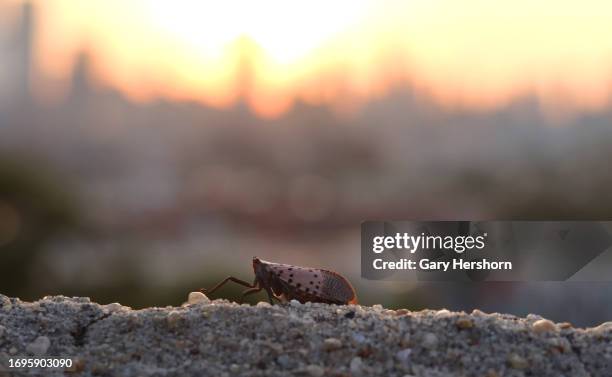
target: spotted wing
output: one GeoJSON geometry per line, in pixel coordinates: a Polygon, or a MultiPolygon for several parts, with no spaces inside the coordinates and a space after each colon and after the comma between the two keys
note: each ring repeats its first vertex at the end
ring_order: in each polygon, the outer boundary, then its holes
{"type": "Polygon", "coordinates": [[[301,298],[305,301],[337,303],[356,303],[356,298],[354,290],[348,281],[342,276],[334,272],[320,269],[273,263],[267,265],[277,278],[284,283],[294,296],[301,298]]]}

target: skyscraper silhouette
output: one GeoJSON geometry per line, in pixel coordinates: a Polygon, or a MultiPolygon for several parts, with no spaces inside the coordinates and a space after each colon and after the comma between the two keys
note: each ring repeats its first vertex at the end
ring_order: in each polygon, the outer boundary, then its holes
{"type": "Polygon", "coordinates": [[[86,51],[81,51],[77,57],[72,71],[70,99],[73,102],[81,103],[86,100],[91,96],[91,61],[89,53],[86,51]]]}
{"type": "Polygon", "coordinates": [[[21,13],[17,31],[14,42],[15,54],[15,60],[12,68],[14,71],[15,94],[14,98],[20,101],[28,101],[31,97],[33,63],[32,59],[33,51],[33,40],[35,16],[35,12],[33,4],[29,1],[25,1],[22,5],[21,13]]]}

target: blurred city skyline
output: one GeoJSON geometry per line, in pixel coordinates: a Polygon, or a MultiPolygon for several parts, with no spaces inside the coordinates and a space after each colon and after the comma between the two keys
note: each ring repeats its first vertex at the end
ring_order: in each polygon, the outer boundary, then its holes
{"type": "MultiPolygon", "coordinates": [[[[609,3],[595,0],[586,3],[517,1],[497,2],[494,6],[481,1],[460,4],[449,0],[401,2],[397,0],[307,3],[268,1],[254,5],[250,2],[232,1],[222,6],[204,1],[90,1],[83,3],[61,0],[36,1],[4,0],[1,27],[20,31],[0,42],[1,54],[8,56],[0,73],[0,83],[18,81],[15,70],[29,70],[29,88],[38,100],[56,103],[69,94],[71,76],[84,54],[89,60],[91,85],[119,90],[132,101],[147,102],[159,100],[196,102],[224,110],[243,100],[259,117],[279,117],[299,102],[314,106],[324,105],[341,114],[353,114],[365,106],[405,87],[449,110],[464,108],[473,111],[494,111],[525,97],[536,97],[546,115],[559,118],[581,111],[598,111],[610,106],[612,39],[606,29],[612,20],[609,3]]],[[[0,95],[13,95],[6,88],[0,95]]]]}

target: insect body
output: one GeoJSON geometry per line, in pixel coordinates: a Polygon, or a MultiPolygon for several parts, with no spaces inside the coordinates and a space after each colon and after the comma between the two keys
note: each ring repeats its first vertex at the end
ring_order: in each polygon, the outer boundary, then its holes
{"type": "Polygon", "coordinates": [[[252,284],[231,276],[225,279],[209,290],[201,289],[203,293],[211,294],[229,281],[248,287],[241,295],[245,296],[265,290],[271,304],[275,298],[280,301],[288,301],[294,299],[302,303],[309,302],[314,302],[334,304],[357,304],[357,298],[353,288],[347,279],[335,272],[327,270],[289,265],[270,262],[253,257],[253,266],[255,278],[252,284]]]}

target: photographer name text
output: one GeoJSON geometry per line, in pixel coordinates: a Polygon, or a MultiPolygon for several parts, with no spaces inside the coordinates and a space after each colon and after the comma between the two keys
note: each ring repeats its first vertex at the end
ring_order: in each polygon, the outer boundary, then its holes
{"type": "MultiPolygon", "coordinates": [[[[372,238],[372,252],[379,254],[393,250],[395,257],[400,251],[412,256],[418,252],[435,251],[452,251],[458,256],[463,256],[467,251],[481,252],[486,246],[487,233],[475,236],[446,236],[421,234],[416,236],[405,233],[398,233],[393,236],[377,236],[372,238]]],[[[438,260],[441,258],[427,258],[420,254],[417,260],[406,258],[387,260],[383,258],[377,258],[372,261],[372,267],[376,270],[413,270],[434,271],[465,270],[513,270],[512,262],[506,261],[493,261],[483,257],[457,258],[450,260],[438,260]]]]}

